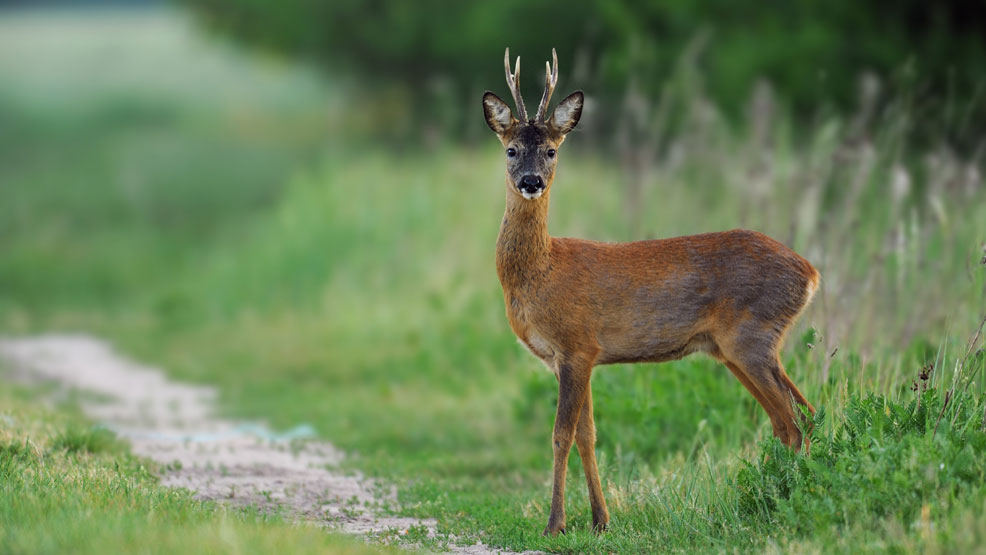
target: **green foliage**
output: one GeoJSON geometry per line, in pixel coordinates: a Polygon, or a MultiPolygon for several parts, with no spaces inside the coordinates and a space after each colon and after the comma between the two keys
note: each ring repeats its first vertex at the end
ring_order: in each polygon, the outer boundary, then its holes
{"type": "Polygon", "coordinates": [[[89,454],[106,453],[119,453],[126,449],[112,432],[105,428],[97,426],[87,428],[76,426],[67,428],[56,435],[52,442],[52,447],[56,449],[63,449],[70,453],[85,453],[89,454]]]}
{"type": "MultiPolygon", "coordinates": [[[[525,59],[525,87],[530,103],[539,96],[541,63],[555,46],[565,64],[561,89],[586,88],[606,106],[623,97],[631,81],[653,99],[659,96],[682,53],[702,49],[698,68],[715,103],[738,115],[743,111],[753,82],[762,77],[773,83],[797,114],[815,114],[821,107],[856,108],[859,97],[858,77],[870,71],[893,83],[892,89],[949,97],[960,111],[982,91],[983,81],[979,69],[986,64],[985,20],[982,8],[963,2],[933,3],[910,0],[903,2],[803,1],[755,3],[632,0],[620,2],[602,0],[573,4],[560,1],[503,0],[479,3],[432,0],[410,4],[399,0],[318,2],[293,0],[272,3],[259,0],[186,0],[211,26],[265,50],[279,51],[334,69],[351,70],[376,89],[394,90],[417,101],[405,103],[433,121],[443,119],[443,109],[417,99],[476,109],[480,89],[503,90],[503,75],[499,60],[506,45],[525,59]]],[[[926,122],[931,129],[957,131],[962,117],[944,123],[926,122]]],[[[461,125],[463,115],[457,113],[444,122],[461,125]]],[[[958,115],[951,109],[941,115],[958,115]]]]}
{"type": "Polygon", "coordinates": [[[854,395],[844,408],[844,420],[831,431],[823,431],[826,419],[822,410],[815,416],[809,456],[792,452],[776,440],[763,442],[758,462],[747,464],[736,476],[736,487],[740,490],[739,505],[745,514],[780,525],[795,534],[818,534],[849,523],[877,522],[888,515],[904,523],[930,518],[925,512],[930,506],[937,513],[948,510],[954,504],[983,499],[986,494],[986,465],[982,457],[986,442],[982,419],[984,404],[983,397],[951,400],[958,407],[945,417],[944,399],[938,390],[929,389],[906,403],[871,394],[864,398],[854,395]]]}

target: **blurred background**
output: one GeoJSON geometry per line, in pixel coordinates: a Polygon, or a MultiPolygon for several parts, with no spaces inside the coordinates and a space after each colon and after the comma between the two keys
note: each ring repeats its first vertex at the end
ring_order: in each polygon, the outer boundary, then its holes
{"type": "MultiPolygon", "coordinates": [[[[543,63],[557,47],[560,71],[557,99],[579,87],[589,97],[585,117],[562,151],[552,202],[551,233],[614,241],[672,236],[742,227],[764,231],[802,253],[821,270],[823,288],[784,351],[789,372],[816,406],[839,407],[848,392],[878,391],[894,396],[909,388],[915,369],[964,341],[980,319],[986,297],[986,186],[983,182],[986,110],[986,10],[982,3],[844,0],[746,3],[701,1],[495,2],[185,0],[179,1],[0,1],[0,332],[83,331],[104,335],[141,360],[159,364],[182,379],[218,384],[230,414],[270,419],[277,427],[311,423],[373,475],[419,478],[405,495],[422,500],[439,484],[453,483],[462,496],[441,502],[450,514],[502,493],[543,495],[556,382],[514,340],[505,320],[493,251],[503,207],[503,153],[484,123],[479,98],[487,88],[508,99],[502,64],[504,46],[522,58],[522,84],[530,106],[541,94],[543,63]]],[[[708,359],[692,358],[667,365],[618,366],[597,371],[594,390],[603,464],[618,483],[704,453],[733,453],[770,431],[765,415],[730,374],[708,359]]]]}

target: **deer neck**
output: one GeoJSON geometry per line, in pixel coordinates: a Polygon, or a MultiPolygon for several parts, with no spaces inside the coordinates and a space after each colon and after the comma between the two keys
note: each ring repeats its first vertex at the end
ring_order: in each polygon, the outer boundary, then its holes
{"type": "Polygon", "coordinates": [[[551,239],[548,233],[547,223],[549,202],[549,192],[545,191],[543,195],[537,199],[531,200],[524,199],[508,190],[505,213],[501,225],[497,242],[497,267],[499,278],[504,288],[523,289],[536,286],[546,275],[550,260],[551,239]]]}

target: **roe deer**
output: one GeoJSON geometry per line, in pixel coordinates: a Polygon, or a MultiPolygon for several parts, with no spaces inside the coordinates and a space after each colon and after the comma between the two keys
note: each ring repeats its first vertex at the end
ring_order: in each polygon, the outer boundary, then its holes
{"type": "Polygon", "coordinates": [[[519,87],[519,57],[511,74],[508,48],[505,54],[505,74],[520,117],[515,118],[509,106],[492,92],[483,94],[485,119],[506,150],[506,208],[497,240],[496,263],[510,326],[521,342],[553,371],[560,386],[553,435],[553,486],[546,535],[565,531],[564,495],[568,455],[574,440],[583,463],[590,497],[594,531],[605,530],[609,519],[594,454],[595,438],[590,381],[593,366],[602,364],[675,360],[695,352],[704,352],[724,363],[769,414],[774,434],[793,449],[799,449],[803,438],[792,402],[815,412],[782,368],[778,352],[788,329],[809,302],[819,283],[819,274],[809,262],[775,240],[755,231],[737,230],[666,239],[614,244],[549,236],[547,222],[550,194],[560,145],[580,120],[584,97],[580,90],[569,95],[546,117],[549,101],[557,80],[557,55],[552,51],[553,65],[547,64],[545,89],[535,118],[528,119],[519,87]]]}

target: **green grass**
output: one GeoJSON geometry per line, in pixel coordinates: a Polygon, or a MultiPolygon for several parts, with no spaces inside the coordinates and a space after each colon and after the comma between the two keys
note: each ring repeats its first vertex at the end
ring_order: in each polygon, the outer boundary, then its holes
{"type": "MultiPolygon", "coordinates": [[[[669,364],[601,367],[593,377],[601,469],[613,520],[611,532],[594,537],[577,455],[571,457],[567,536],[545,539],[555,381],[517,342],[507,326],[492,253],[503,206],[503,159],[491,136],[482,148],[392,151],[350,139],[339,91],[290,67],[245,58],[187,33],[171,14],[151,14],[139,24],[159,31],[130,37],[132,64],[155,55],[154,87],[102,90],[65,51],[51,50],[47,64],[75,69],[48,75],[81,97],[51,97],[45,80],[14,54],[0,55],[0,69],[20,76],[0,83],[0,133],[0,330],[9,333],[78,328],[107,336],[138,359],[161,365],[179,379],[216,384],[230,415],[267,419],[280,428],[307,422],[352,455],[348,464],[399,484],[405,513],[438,519],[440,531],[502,547],[570,552],[727,551],[953,551],[977,546],[986,533],[982,464],[983,361],[973,353],[957,371],[986,306],[986,269],[981,264],[986,218],[981,166],[950,151],[914,152],[905,146],[913,107],[892,104],[870,123],[835,117],[795,133],[783,118],[766,119],[763,135],[728,128],[708,112],[699,91],[674,97],[684,122],[643,178],[641,198],[628,203],[628,169],[589,147],[589,134],[574,133],[563,150],[552,198],[551,232],[614,241],[744,227],[765,231],[806,255],[822,272],[823,288],[783,352],[789,374],[826,418],[819,421],[812,456],[793,455],[776,447],[765,414],[726,369],[700,356],[669,364]],[[923,366],[936,367],[921,396],[909,390],[923,366]],[[953,384],[965,391],[953,394],[935,433],[938,412],[953,384]],[[323,122],[332,124],[325,143],[319,143],[323,122]],[[188,85],[211,75],[206,87],[188,85]]],[[[17,53],[46,24],[87,44],[135,28],[136,22],[95,29],[69,18],[3,22],[0,52],[17,53]]],[[[114,448],[92,433],[74,430],[59,440],[77,453],[114,448]]],[[[76,44],[70,50],[84,60],[88,50],[76,44]]],[[[134,519],[117,528],[133,536],[134,519]]],[[[243,533],[268,534],[243,523],[243,533]]]]}
{"type": "Polygon", "coordinates": [[[294,553],[380,553],[380,549],[367,546],[356,540],[323,531],[315,526],[291,524],[279,516],[229,508],[194,500],[188,492],[159,487],[153,464],[128,454],[125,444],[104,429],[83,424],[77,410],[38,407],[38,391],[6,387],[0,391],[0,517],[0,551],[11,553],[265,553],[282,550],[294,553]]]}

